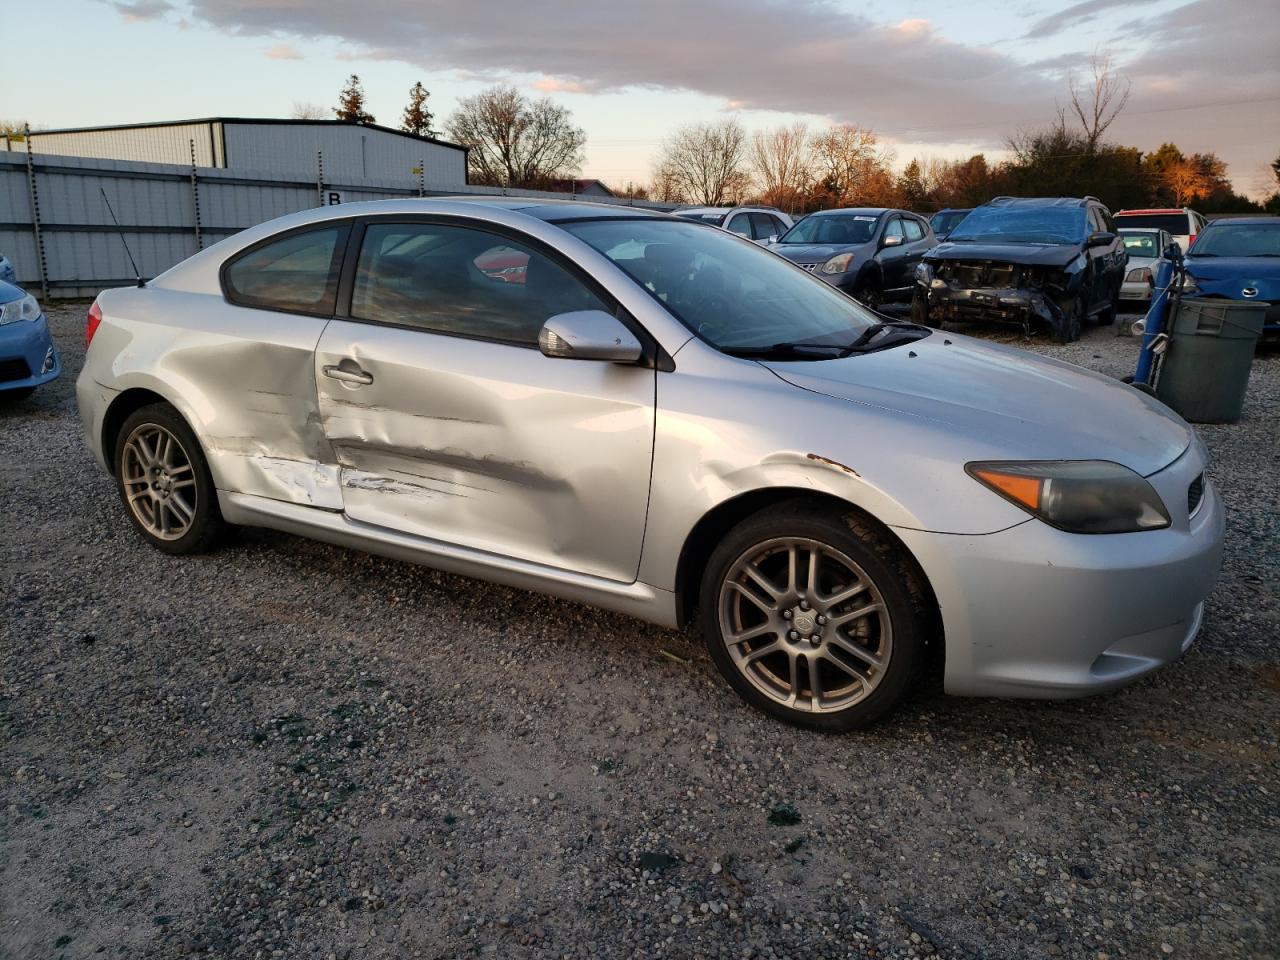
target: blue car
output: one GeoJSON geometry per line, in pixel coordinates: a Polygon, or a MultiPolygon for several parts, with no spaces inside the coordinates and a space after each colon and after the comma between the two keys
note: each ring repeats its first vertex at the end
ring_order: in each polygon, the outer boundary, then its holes
{"type": "Polygon", "coordinates": [[[0,253],[0,282],[12,284],[16,284],[16,277],[15,270],[10,260],[4,254],[0,253]]]}
{"type": "Polygon", "coordinates": [[[1196,238],[1185,260],[1187,276],[1183,288],[1184,295],[1203,297],[1222,297],[1227,299],[1269,303],[1263,335],[1271,337],[1280,334],[1280,217],[1244,217],[1211,221],[1196,238]]]}
{"type": "Polygon", "coordinates": [[[56,378],[61,372],[60,359],[38,301],[19,287],[0,280],[0,399],[11,399],[28,394],[37,387],[56,378]]]}

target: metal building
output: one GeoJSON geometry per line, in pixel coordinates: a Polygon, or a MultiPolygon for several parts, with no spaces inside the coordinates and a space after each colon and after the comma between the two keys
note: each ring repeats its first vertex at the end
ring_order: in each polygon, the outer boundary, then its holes
{"type": "MultiPolygon", "coordinates": [[[[436,184],[467,184],[467,148],[434,138],[417,136],[383,126],[336,120],[209,118],[195,120],[37,131],[30,132],[33,153],[187,165],[243,171],[286,174],[315,179],[321,162],[325,181],[385,179],[406,180],[419,177],[436,184]]],[[[26,143],[0,138],[0,144],[9,150],[25,151],[26,143]]]]}

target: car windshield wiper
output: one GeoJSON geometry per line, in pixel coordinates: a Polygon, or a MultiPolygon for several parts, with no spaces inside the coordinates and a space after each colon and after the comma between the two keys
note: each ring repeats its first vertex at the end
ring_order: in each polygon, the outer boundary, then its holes
{"type": "Polygon", "coordinates": [[[862,333],[856,340],[841,351],[840,356],[845,357],[855,353],[864,353],[877,351],[922,339],[931,332],[928,328],[900,321],[887,321],[874,324],[862,333]]]}

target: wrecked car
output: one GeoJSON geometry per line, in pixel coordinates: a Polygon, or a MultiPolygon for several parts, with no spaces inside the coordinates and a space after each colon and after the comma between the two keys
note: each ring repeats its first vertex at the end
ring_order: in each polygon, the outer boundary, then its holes
{"type": "Polygon", "coordinates": [[[1128,254],[1107,209],[1095,198],[1024,198],[1000,197],[971,211],[948,235],[947,241],[929,251],[916,271],[912,305],[912,320],[936,327],[945,322],[981,320],[1017,323],[1029,335],[1034,327],[1047,327],[1061,343],[1077,340],[1085,323],[1114,323],[1128,254]]]}
{"type": "MultiPolygon", "coordinates": [[[[596,605],[668,627],[697,624],[714,665],[742,698],[777,718],[816,729],[841,730],[871,723],[898,703],[925,668],[941,664],[946,690],[959,694],[1040,697],[1080,696],[1121,686],[1179,657],[1195,638],[1221,556],[1224,517],[1201,440],[1172,410],[1126,384],[1020,351],[881,318],[798,266],[730,232],[631,207],[497,198],[358,202],[297,213],[224,239],[142,286],[104,291],[89,310],[86,359],[75,389],[87,439],[141,540],[171,555],[211,549],[231,524],[264,527],[596,605]],[[525,282],[509,283],[483,268],[519,254],[525,282]]],[[[566,623],[565,640],[590,650],[615,639],[577,614],[566,623]]]]}

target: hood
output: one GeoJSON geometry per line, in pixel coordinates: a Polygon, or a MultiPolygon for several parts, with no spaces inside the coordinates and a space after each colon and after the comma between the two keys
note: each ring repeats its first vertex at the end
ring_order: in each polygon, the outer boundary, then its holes
{"type": "Polygon", "coordinates": [[[1045,245],[1010,243],[949,242],[934,247],[925,254],[924,259],[931,262],[950,261],[989,261],[1064,268],[1081,254],[1081,245],[1045,245]]]}
{"type": "Polygon", "coordinates": [[[862,254],[873,245],[868,243],[860,244],[789,244],[776,244],[769,248],[789,260],[798,263],[821,263],[834,256],[844,253],[862,254]]]}
{"type": "Polygon", "coordinates": [[[1186,258],[1185,265],[1187,272],[1199,280],[1239,280],[1241,286],[1252,285],[1257,286],[1259,281],[1280,281],[1280,257],[1250,257],[1236,258],[1214,257],[1197,257],[1193,255],[1186,258]]]}
{"type": "Polygon", "coordinates": [[[1192,440],[1191,428],[1166,406],[1124,383],[1063,362],[953,334],[936,333],[914,343],[845,359],[816,362],[765,362],[773,372],[796,387],[932,421],[951,433],[974,438],[975,459],[982,459],[993,446],[1010,460],[1102,459],[1120,463],[1147,477],[1180,457],[1192,440]]]}

